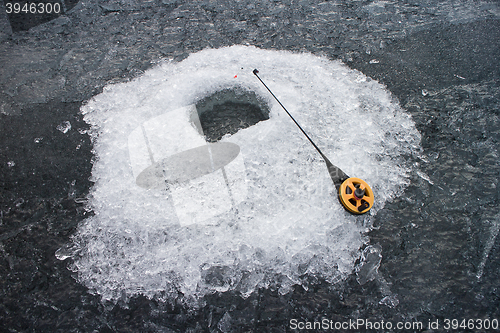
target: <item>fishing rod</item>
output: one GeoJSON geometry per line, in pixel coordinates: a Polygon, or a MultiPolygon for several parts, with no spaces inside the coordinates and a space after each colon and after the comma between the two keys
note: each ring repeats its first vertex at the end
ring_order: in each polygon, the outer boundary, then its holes
{"type": "Polygon", "coordinates": [[[350,177],[339,168],[331,163],[309,136],[264,82],[258,75],[259,71],[254,68],[253,73],[270,93],[288,115],[302,132],[318,152],[324,160],[331,178],[338,192],[339,201],[347,211],[353,214],[363,214],[369,211],[373,205],[374,199],[373,192],[368,184],[364,180],[354,177],[350,177]]]}

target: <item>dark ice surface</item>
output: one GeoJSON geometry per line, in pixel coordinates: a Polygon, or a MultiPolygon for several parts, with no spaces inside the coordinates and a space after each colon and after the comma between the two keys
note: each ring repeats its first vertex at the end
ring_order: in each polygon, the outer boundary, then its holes
{"type": "Polygon", "coordinates": [[[441,331],[446,319],[500,319],[499,155],[500,107],[500,4],[496,1],[439,1],[425,0],[397,1],[278,1],[82,0],[55,19],[24,30],[5,13],[6,0],[0,3],[0,264],[0,332],[292,332],[291,318],[300,322],[366,320],[374,322],[423,322],[423,331],[441,331]],[[76,281],[67,261],[56,260],[55,251],[66,244],[80,222],[92,213],[85,210],[85,197],[89,190],[93,153],[79,107],[109,83],[129,81],[163,59],[181,60],[196,51],[243,43],[267,49],[305,51],[342,61],[385,85],[412,116],[422,136],[423,156],[413,162],[418,171],[405,193],[378,212],[358,269],[347,281],[331,286],[311,276],[311,289],[298,288],[285,296],[263,288],[246,299],[229,292],[206,297],[204,306],[196,310],[140,297],[116,304],[103,303],[76,281]],[[428,329],[428,321],[440,320],[440,330],[428,329]]]}

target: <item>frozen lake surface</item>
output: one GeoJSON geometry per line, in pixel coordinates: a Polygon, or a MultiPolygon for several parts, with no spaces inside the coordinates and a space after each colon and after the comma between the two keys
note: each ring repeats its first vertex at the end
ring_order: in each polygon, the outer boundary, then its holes
{"type": "Polygon", "coordinates": [[[4,332],[131,331],[156,332],[292,332],[293,322],[364,320],[420,323],[439,320],[442,330],[445,319],[499,319],[500,219],[498,210],[499,190],[499,5],[493,1],[340,1],[239,2],[124,1],[65,1],[65,14],[36,21],[35,26],[22,25],[23,16],[0,15],[2,68],[0,72],[1,206],[0,224],[1,324],[4,332]],[[341,208],[321,158],[251,73],[254,67],[330,159],[351,176],[365,178],[375,191],[375,206],[367,216],[350,216],[341,208]],[[212,170],[158,187],[155,165],[172,168],[169,161],[190,156],[186,151],[208,147],[212,170]],[[231,99],[225,108],[239,98],[246,122],[233,119],[223,126],[211,110],[210,97],[231,99]],[[207,141],[205,124],[212,124],[213,138],[207,141]],[[231,149],[228,157],[217,152],[217,146],[231,149]]]}

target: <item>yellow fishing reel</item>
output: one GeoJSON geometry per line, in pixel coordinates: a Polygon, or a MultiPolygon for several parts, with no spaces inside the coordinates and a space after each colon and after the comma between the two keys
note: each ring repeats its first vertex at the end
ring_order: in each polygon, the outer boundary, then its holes
{"type": "Polygon", "coordinates": [[[372,208],[374,201],[374,197],[373,192],[369,185],[363,180],[359,178],[352,177],[347,179],[340,185],[339,190],[339,199],[342,205],[350,212],[354,214],[362,214],[368,212],[372,208]]]}

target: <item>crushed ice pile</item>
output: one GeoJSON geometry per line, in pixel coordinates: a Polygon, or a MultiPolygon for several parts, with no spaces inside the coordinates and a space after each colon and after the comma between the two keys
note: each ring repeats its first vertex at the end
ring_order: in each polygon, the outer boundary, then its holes
{"type": "Polygon", "coordinates": [[[308,287],[312,276],[335,284],[352,272],[361,247],[368,241],[364,235],[370,216],[358,217],[348,214],[341,206],[324,162],[299,130],[251,72],[258,67],[262,78],[332,162],[351,176],[360,177],[370,184],[376,196],[372,216],[389,200],[401,194],[407,184],[411,167],[407,157],[419,151],[420,136],[410,116],[404,112],[383,86],[339,62],[305,53],[263,50],[254,47],[234,46],[201,51],[180,62],[166,61],[131,82],[111,85],[81,108],[85,121],[90,124],[95,156],[92,174],[94,185],[89,196],[89,207],[95,214],[82,224],[72,239],[72,243],[56,252],[60,259],[72,257],[71,269],[78,273],[78,280],[92,291],[113,302],[139,294],[152,298],[194,300],[215,292],[234,291],[246,297],[258,288],[275,288],[285,295],[296,285],[308,287]],[[269,119],[225,136],[219,141],[239,146],[238,163],[221,174],[221,170],[183,183],[149,188],[138,186],[137,174],[161,158],[204,145],[206,140],[196,129],[196,122],[189,120],[195,103],[226,88],[253,92],[270,107],[269,119]],[[197,216],[193,206],[208,210],[206,216],[197,216]],[[144,154],[142,168],[136,157],[144,154]],[[132,140],[134,132],[141,141],[132,140]],[[232,191],[229,183],[236,184],[232,191]]]}

